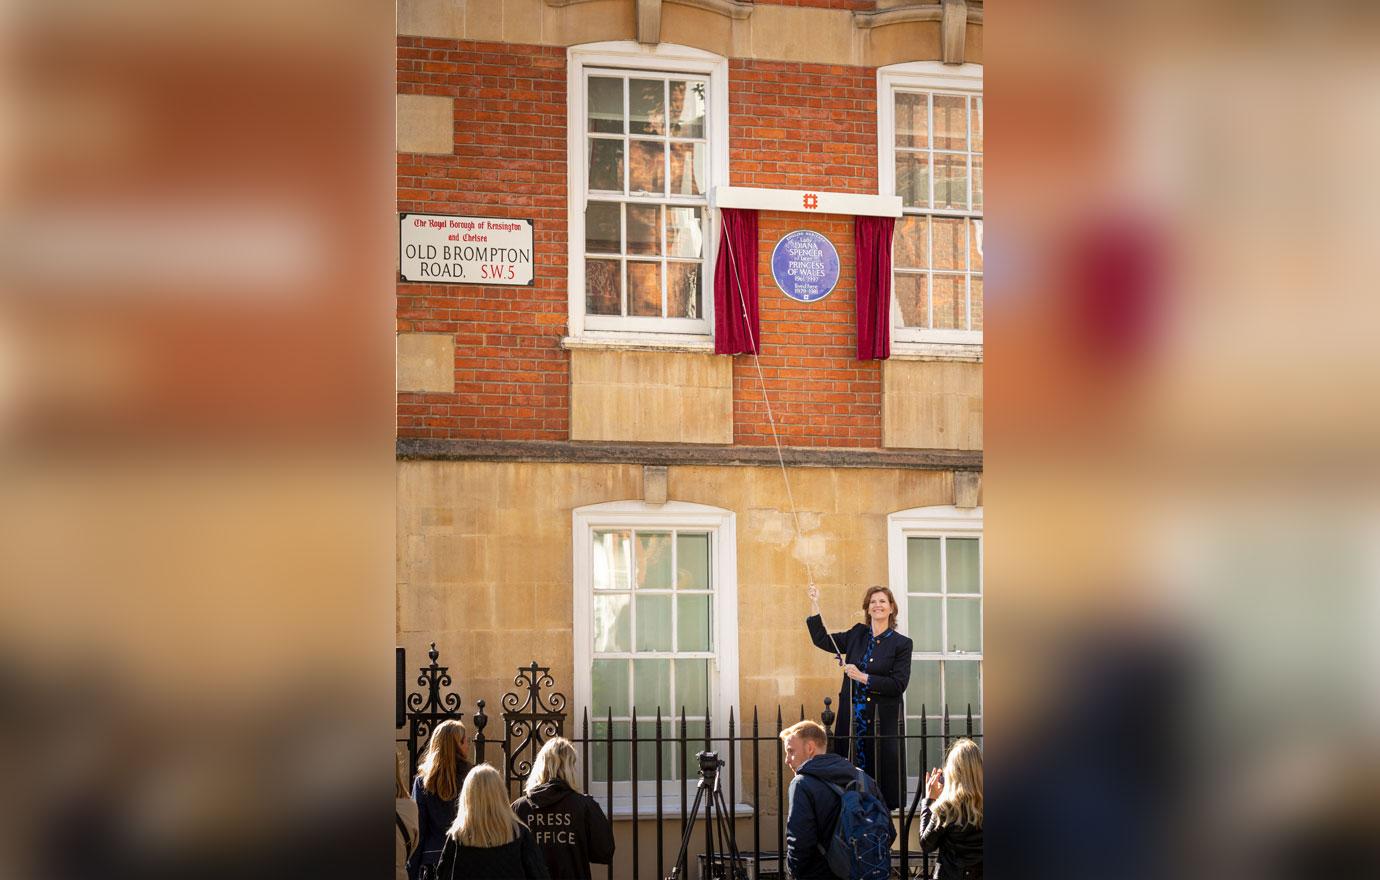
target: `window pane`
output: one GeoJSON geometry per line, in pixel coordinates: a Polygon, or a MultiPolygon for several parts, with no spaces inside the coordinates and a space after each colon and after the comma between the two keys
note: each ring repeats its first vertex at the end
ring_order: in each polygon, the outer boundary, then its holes
{"type": "Polygon", "coordinates": [[[629,715],[629,660],[609,660],[595,659],[592,666],[592,698],[590,713],[592,717],[605,717],[611,709],[615,717],[629,715]]]}
{"type": "Polygon", "coordinates": [[[972,158],[973,209],[980,210],[983,206],[983,160],[982,156],[975,155],[972,158]]]}
{"type": "Polygon", "coordinates": [[[950,714],[966,714],[968,705],[971,705],[975,714],[981,712],[979,682],[980,662],[975,660],[969,661],[945,660],[945,692],[950,714]]]}
{"type": "Polygon", "coordinates": [[[624,192],[623,177],[624,142],[620,140],[598,139],[591,138],[589,142],[589,189],[594,190],[620,192],[624,192]]]}
{"type": "MultiPolygon", "coordinates": [[[[592,779],[602,781],[609,779],[608,755],[610,732],[607,721],[597,721],[592,724],[592,740],[589,748],[592,779]]],[[[611,733],[613,739],[625,742],[615,742],[613,749],[613,777],[615,781],[627,781],[630,777],[630,745],[626,741],[630,736],[630,723],[626,721],[615,721],[611,733]]]]}
{"type": "Polygon", "coordinates": [[[968,221],[969,251],[970,269],[975,272],[981,272],[983,268],[982,249],[983,221],[978,219],[968,221]]]}
{"type": "Polygon", "coordinates": [[[709,594],[683,594],[677,597],[677,651],[711,651],[711,598],[709,594]]]}
{"type": "Polygon", "coordinates": [[[942,599],[935,597],[917,597],[913,596],[908,598],[908,621],[907,634],[914,640],[914,650],[925,652],[941,652],[943,648],[942,621],[942,599]]]}
{"type": "Polygon", "coordinates": [[[948,651],[982,652],[980,611],[980,599],[964,599],[950,598],[948,602],[948,651]]]}
{"type": "Polygon", "coordinates": [[[971,287],[970,296],[971,304],[972,330],[983,330],[983,276],[975,276],[970,280],[971,287]]]}
{"type": "Polygon", "coordinates": [[[980,593],[979,574],[979,538],[948,538],[947,543],[947,592],[952,593],[962,593],[973,594],[980,593]]]}
{"type": "Polygon", "coordinates": [[[620,204],[613,203],[590,202],[587,207],[585,219],[586,231],[586,251],[620,254],[621,228],[620,204]]]}
{"type": "Polygon", "coordinates": [[[936,217],[931,219],[933,258],[933,268],[940,270],[956,270],[961,271],[966,268],[966,255],[967,245],[965,231],[966,220],[961,218],[946,218],[936,217]]]}
{"type": "Polygon", "coordinates": [[[928,234],[926,226],[927,218],[922,216],[906,215],[899,219],[896,225],[893,240],[893,263],[896,268],[928,268],[928,234]]]}
{"type": "Polygon", "coordinates": [[[594,598],[594,651],[599,652],[626,652],[631,650],[630,599],[629,594],[596,594],[594,598]]]}
{"type": "Polygon", "coordinates": [[[671,262],[667,264],[667,304],[669,317],[698,318],[701,314],[701,285],[702,267],[701,263],[671,262]]]}
{"type": "Polygon", "coordinates": [[[636,597],[636,636],[635,651],[672,651],[672,599],[671,595],[655,594],[641,594],[636,597]]]}
{"type": "Polygon", "coordinates": [[[927,134],[928,126],[928,103],[926,94],[896,93],[895,113],[896,147],[923,148],[928,146],[927,134]]]}
{"type": "MultiPolygon", "coordinates": [[[[949,722],[948,732],[951,739],[972,736],[981,748],[982,742],[980,738],[982,734],[982,718],[978,717],[973,717],[971,731],[968,726],[966,705],[962,712],[952,713],[949,722]]],[[[979,711],[979,705],[973,704],[973,714],[977,716],[979,711]]]]}
{"type": "Polygon", "coordinates": [[[971,148],[973,152],[980,153],[983,151],[983,100],[980,96],[974,99],[974,110],[971,118],[972,138],[972,144],[971,148]]]}
{"type": "Polygon", "coordinates": [[[933,101],[933,111],[935,135],[934,140],[934,148],[944,150],[967,150],[967,99],[963,96],[935,95],[933,101]]]}
{"type": "Polygon", "coordinates": [[[602,77],[590,77],[588,92],[588,109],[589,131],[619,133],[623,133],[623,89],[622,80],[602,77]]]}
{"type": "Polygon", "coordinates": [[[677,137],[700,138],[704,137],[704,122],[706,107],[706,83],[695,81],[684,81],[672,80],[669,85],[670,115],[672,121],[670,135],[677,137]]]}
{"type": "Polygon", "coordinates": [[[670,193],[682,195],[699,195],[705,192],[705,177],[706,145],[702,143],[673,143],[671,147],[671,182],[670,193]]]}
{"type": "Polygon", "coordinates": [[[595,530],[593,534],[593,549],[592,560],[594,589],[628,590],[630,586],[628,553],[632,533],[628,530],[595,530]]]}
{"type": "Polygon", "coordinates": [[[702,208],[666,207],[666,252],[669,256],[698,259],[703,256],[703,237],[702,208]]]}
{"type": "Polygon", "coordinates": [[[965,280],[962,275],[941,275],[937,274],[932,277],[932,319],[934,329],[966,329],[966,299],[965,280]]]}
{"type": "Polygon", "coordinates": [[[665,713],[671,709],[671,659],[642,659],[633,661],[634,671],[634,705],[640,715],[654,714],[659,706],[665,713]]]}
{"type": "MultiPolygon", "coordinates": [[[[921,777],[930,770],[943,765],[945,756],[943,747],[942,716],[928,716],[925,728],[925,737],[921,739],[921,720],[917,717],[908,717],[906,724],[907,732],[912,739],[908,739],[906,744],[908,776],[921,777]]],[[[919,703],[914,703],[914,711],[919,712],[919,703]]]]}
{"type": "Polygon", "coordinates": [[[896,194],[903,199],[903,205],[907,207],[929,207],[929,182],[928,155],[924,153],[898,153],[896,157],[896,194]]]}
{"type": "Polygon", "coordinates": [[[659,142],[641,141],[631,141],[631,148],[629,184],[629,193],[664,195],[665,174],[664,161],[664,144],[659,142]]]}
{"type": "Polygon", "coordinates": [[[655,205],[627,205],[627,253],[634,254],[655,255],[660,253],[660,207],[655,205]]]}
{"type": "Polygon", "coordinates": [[[586,308],[588,313],[594,315],[621,315],[621,263],[616,260],[599,260],[591,259],[586,261],[586,308]]]}
{"type": "Polygon", "coordinates": [[[709,568],[709,534],[679,533],[677,537],[677,587],[684,589],[710,589],[709,568]]]}
{"type": "Polygon", "coordinates": [[[665,134],[664,92],[665,84],[660,80],[647,80],[631,79],[629,83],[629,90],[631,125],[631,132],[635,134],[665,134]]]}
{"type": "Polygon", "coordinates": [[[908,567],[908,593],[941,593],[940,539],[932,537],[911,537],[907,539],[908,567]]]}
{"type": "Polygon", "coordinates": [[[913,660],[912,665],[912,677],[906,693],[906,703],[909,711],[919,715],[923,706],[927,712],[940,711],[941,698],[940,675],[940,660],[913,660]]]}
{"type": "Polygon", "coordinates": [[[636,583],[638,588],[649,589],[670,589],[672,585],[671,572],[671,534],[667,532],[638,531],[637,536],[636,559],[637,576],[636,583]]]}
{"type": "Polygon", "coordinates": [[[661,263],[657,262],[628,262],[629,304],[629,315],[662,317],[660,270],[661,263]]]}
{"type": "Polygon", "coordinates": [[[703,659],[674,660],[676,680],[674,705],[678,708],[684,705],[689,713],[699,714],[705,711],[708,705],[708,661],[703,659]]]}
{"type": "Polygon", "coordinates": [[[928,315],[926,297],[928,284],[925,275],[899,274],[894,275],[894,291],[901,314],[902,325],[906,327],[916,327],[923,328],[928,326],[928,315]]]}
{"type": "Polygon", "coordinates": [[[936,154],[934,158],[935,162],[935,185],[934,189],[935,207],[942,208],[966,209],[968,205],[967,182],[967,159],[966,155],[936,154]]]}
{"type": "MultiPolygon", "coordinates": [[[[687,743],[681,758],[681,767],[686,779],[693,781],[698,778],[698,763],[695,757],[696,753],[706,749],[703,739],[705,731],[705,721],[699,721],[687,721],[686,726],[687,743]]],[[[703,707],[693,709],[687,708],[687,714],[698,715],[704,711],[703,707]]],[[[678,721],[676,727],[676,736],[680,734],[678,721]]]]}
{"type": "MultiPolygon", "coordinates": [[[[636,721],[636,726],[639,742],[637,750],[638,762],[638,779],[645,781],[654,781],[657,777],[656,752],[656,721],[636,721]]],[[[663,739],[662,748],[662,778],[667,779],[673,778],[676,767],[673,748],[669,740],[671,733],[671,724],[663,719],[662,726],[663,739]]]]}

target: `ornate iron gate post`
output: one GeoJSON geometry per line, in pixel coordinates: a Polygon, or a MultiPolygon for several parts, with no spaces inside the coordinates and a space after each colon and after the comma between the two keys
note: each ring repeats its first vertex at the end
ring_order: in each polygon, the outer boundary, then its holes
{"type": "Polygon", "coordinates": [[[506,783],[516,779],[521,787],[530,774],[538,752],[548,737],[563,736],[566,704],[566,696],[557,692],[543,693],[543,689],[554,687],[554,680],[549,674],[550,667],[540,667],[535,660],[528,666],[519,668],[513,684],[526,690],[525,702],[519,693],[510,692],[502,697],[504,728],[503,750],[505,754],[504,771],[506,783]]]}
{"type": "Polygon", "coordinates": [[[409,774],[415,776],[417,767],[419,743],[426,739],[442,720],[462,720],[465,714],[459,711],[462,700],[456,692],[442,693],[442,688],[449,688],[453,683],[447,666],[437,665],[439,654],[433,641],[427,654],[431,665],[419,669],[417,684],[427,688],[426,695],[413,691],[407,698],[409,774]]]}

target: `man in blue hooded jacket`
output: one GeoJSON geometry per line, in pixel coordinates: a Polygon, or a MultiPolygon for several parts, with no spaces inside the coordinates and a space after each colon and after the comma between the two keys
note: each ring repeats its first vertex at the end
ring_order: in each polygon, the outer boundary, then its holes
{"type": "MultiPolygon", "coordinates": [[[[844,880],[830,870],[825,854],[837,823],[841,805],[841,799],[828,783],[844,787],[857,778],[858,770],[844,757],[827,751],[827,737],[823,727],[806,719],[781,732],[786,762],[796,774],[788,789],[788,818],[786,832],[786,858],[792,876],[798,880],[844,880]]],[[[872,777],[866,777],[869,791],[879,799],[883,798],[880,788],[872,777]]],[[[896,834],[892,827],[888,842],[894,842],[896,834]]]]}

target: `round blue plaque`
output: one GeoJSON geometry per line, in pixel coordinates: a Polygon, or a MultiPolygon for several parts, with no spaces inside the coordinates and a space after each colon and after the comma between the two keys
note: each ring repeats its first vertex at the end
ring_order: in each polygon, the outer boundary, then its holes
{"type": "Polygon", "coordinates": [[[801,302],[811,302],[819,300],[831,293],[838,281],[840,269],[839,255],[833,244],[821,234],[808,230],[796,230],[780,238],[773,251],[771,263],[773,276],[777,285],[788,297],[801,302]]]}

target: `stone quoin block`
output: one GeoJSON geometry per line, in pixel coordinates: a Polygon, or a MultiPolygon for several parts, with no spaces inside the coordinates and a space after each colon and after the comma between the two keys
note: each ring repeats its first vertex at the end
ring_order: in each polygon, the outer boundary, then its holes
{"type": "Polygon", "coordinates": [[[452,154],[454,147],[454,101],[447,97],[416,95],[397,95],[397,150],[403,153],[438,154],[452,154]]]}
{"type": "Polygon", "coordinates": [[[455,341],[453,336],[446,334],[416,333],[399,333],[397,337],[397,387],[399,391],[432,392],[453,392],[455,388],[455,341]]]}

